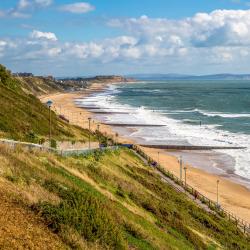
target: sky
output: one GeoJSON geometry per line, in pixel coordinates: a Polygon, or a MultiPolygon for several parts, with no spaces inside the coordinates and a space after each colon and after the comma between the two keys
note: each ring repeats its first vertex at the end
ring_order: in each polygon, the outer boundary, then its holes
{"type": "Polygon", "coordinates": [[[250,73],[250,1],[244,0],[91,0],[87,1],[63,0],[0,0],[0,62],[14,72],[31,72],[37,75],[70,76],[82,76],[110,74],[143,74],[164,73],[193,74],[198,75],[224,73],[250,73]]]}

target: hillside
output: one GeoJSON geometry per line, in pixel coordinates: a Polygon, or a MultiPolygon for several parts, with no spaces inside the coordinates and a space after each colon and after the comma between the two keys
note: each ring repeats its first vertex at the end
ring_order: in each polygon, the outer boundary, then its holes
{"type": "Polygon", "coordinates": [[[63,87],[58,84],[57,83],[55,79],[50,77],[46,77],[28,76],[24,77],[24,76],[21,77],[19,76],[14,77],[19,81],[21,85],[23,90],[27,93],[28,93],[36,95],[41,95],[55,92],[59,92],[64,91],[63,87]]]}
{"type": "MultiPolygon", "coordinates": [[[[49,109],[36,98],[31,92],[33,92],[31,85],[27,86],[24,82],[11,76],[11,73],[6,70],[4,66],[0,65],[0,137],[22,140],[26,141],[37,142],[41,139],[47,139],[49,134],[49,109]]],[[[59,119],[53,111],[52,113],[52,125],[53,137],[56,139],[76,139],[81,137],[81,139],[88,138],[88,132],[72,126],[59,119]]],[[[35,86],[34,81],[33,84],[35,86]]]]}
{"type": "Polygon", "coordinates": [[[82,90],[86,88],[91,84],[96,83],[108,83],[106,84],[113,83],[119,83],[130,82],[134,82],[135,80],[131,78],[126,78],[122,76],[117,76],[111,75],[113,76],[103,76],[87,77],[67,78],[61,78],[56,80],[56,84],[64,89],[69,91],[74,90],[82,90]]]}
{"type": "Polygon", "coordinates": [[[2,163],[0,167],[0,175],[1,199],[5,199],[11,209],[5,211],[5,215],[0,224],[0,236],[0,249],[7,245],[12,249],[18,246],[34,247],[42,243],[36,238],[46,234],[44,242],[50,241],[51,249],[64,249],[68,247],[72,249],[161,249],[249,249],[250,241],[232,223],[215,215],[206,213],[192,202],[163,182],[153,169],[144,164],[134,153],[126,149],[118,149],[114,151],[110,151],[91,153],[85,156],[64,158],[55,155],[39,152],[28,152],[20,149],[14,152],[5,147],[0,147],[0,159],[2,163]],[[26,231],[24,223],[19,222],[22,217],[14,221],[15,226],[3,221],[7,218],[11,218],[15,211],[21,212],[25,217],[27,213],[31,219],[27,223],[33,223],[32,228],[26,231]],[[16,237],[14,241],[10,241],[12,237],[22,230],[23,237],[16,237]],[[4,236],[7,241],[2,241],[4,236]]]}
{"type": "MultiPolygon", "coordinates": [[[[0,249],[88,249],[92,250],[105,249],[140,249],[145,250],[188,249],[249,249],[250,241],[235,225],[226,218],[204,211],[182,193],[178,192],[163,180],[153,168],[133,151],[122,147],[117,147],[93,151],[79,156],[63,157],[59,155],[20,147],[13,149],[0,144],[0,249]]],[[[49,132],[49,115],[48,108],[32,95],[19,79],[13,77],[4,67],[0,65],[0,136],[16,139],[35,142],[42,138],[46,139],[49,132]]],[[[58,140],[70,140],[87,139],[90,134],[92,140],[96,140],[96,135],[87,130],[72,126],[62,121],[53,112],[53,137],[58,140]]],[[[97,135],[104,141],[108,139],[100,133],[97,135]]]]}

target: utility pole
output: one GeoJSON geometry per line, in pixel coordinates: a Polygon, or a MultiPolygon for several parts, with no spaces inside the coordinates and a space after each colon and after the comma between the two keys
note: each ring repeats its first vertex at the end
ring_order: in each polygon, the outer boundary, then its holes
{"type": "Polygon", "coordinates": [[[117,133],[115,133],[115,144],[117,147],[118,143],[118,138],[119,134],[117,133]]]}
{"type": "Polygon", "coordinates": [[[97,128],[98,136],[99,148],[100,146],[100,124],[97,124],[97,128]]]}
{"type": "Polygon", "coordinates": [[[49,137],[50,145],[51,147],[52,133],[52,121],[51,110],[53,102],[50,100],[48,101],[46,102],[48,103],[46,103],[49,108],[49,137]]]}
{"type": "Polygon", "coordinates": [[[91,124],[90,126],[91,122],[91,118],[90,117],[88,118],[89,124],[89,150],[91,147],[90,141],[91,135],[91,129],[90,131],[91,127],[91,124]]]}
{"type": "Polygon", "coordinates": [[[182,182],[182,167],[183,161],[182,160],[182,156],[180,156],[180,161],[179,159],[180,165],[180,179],[182,182]]]}
{"type": "Polygon", "coordinates": [[[187,169],[186,165],[184,168],[185,178],[185,189],[186,191],[187,183],[187,176],[186,175],[187,169]]]}
{"type": "Polygon", "coordinates": [[[219,209],[219,182],[221,181],[217,180],[217,206],[219,209]]]}

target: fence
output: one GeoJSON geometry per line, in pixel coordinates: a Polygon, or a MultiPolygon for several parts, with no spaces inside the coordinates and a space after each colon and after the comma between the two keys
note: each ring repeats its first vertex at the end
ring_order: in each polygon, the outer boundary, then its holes
{"type": "MultiPolygon", "coordinates": [[[[220,216],[226,218],[226,217],[231,221],[235,223],[238,228],[239,228],[245,233],[250,235],[250,223],[249,223],[238,217],[232,213],[223,208],[218,206],[217,203],[208,198],[195,189],[191,186],[185,183],[172,173],[158,164],[155,167],[166,177],[170,179],[175,183],[181,187],[187,192],[193,196],[197,195],[197,198],[211,210],[215,212],[220,216]]],[[[43,151],[55,153],[59,154],[63,156],[78,155],[82,155],[87,154],[96,150],[105,150],[106,148],[94,149],[67,150],[59,150],[43,146],[38,144],[28,143],[10,140],[0,139],[0,144],[8,145],[10,147],[14,149],[17,145],[27,148],[28,150],[37,149],[43,151]]],[[[136,145],[130,144],[125,144],[120,146],[131,148],[147,161],[151,165],[155,160],[149,156],[140,148],[136,145]]],[[[117,146],[112,146],[107,148],[109,149],[113,150],[117,149],[117,146]]]]}
{"type": "Polygon", "coordinates": [[[7,145],[11,148],[15,149],[18,145],[19,146],[29,149],[27,150],[37,149],[41,151],[52,152],[56,153],[57,151],[57,150],[53,148],[47,147],[37,144],[30,143],[17,141],[4,139],[0,139],[0,144],[7,145]]]}
{"type": "Polygon", "coordinates": [[[98,150],[104,150],[109,149],[113,150],[117,149],[117,146],[111,146],[103,148],[94,148],[88,149],[90,148],[76,149],[66,149],[64,150],[56,149],[37,144],[23,142],[17,141],[12,140],[0,139],[0,144],[7,145],[11,148],[14,149],[18,146],[20,146],[29,149],[27,150],[31,150],[35,149],[41,151],[50,152],[58,154],[62,156],[81,155],[85,155],[91,152],[98,150]]]}
{"type": "MultiPolygon", "coordinates": [[[[236,224],[236,226],[240,229],[246,234],[250,235],[250,223],[249,223],[238,217],[237,216],[218,205],[215,201],[213,201],[202,194],[191,186],[186,183],[185,183],[172,173],[158,164],[155,167],[165,176],[181,187],[187,192],[190,194],[195,197],[208,207],[211,211],[213,211],[217,214],[222,217],[227,218],[232,222],[236,224]]],[[[151,164],[156,161],[153,159],[145,153],[142,149],[135,145],[133,145],[133,150],[134,150],[141,156],[151,165],[151,164]]]]}

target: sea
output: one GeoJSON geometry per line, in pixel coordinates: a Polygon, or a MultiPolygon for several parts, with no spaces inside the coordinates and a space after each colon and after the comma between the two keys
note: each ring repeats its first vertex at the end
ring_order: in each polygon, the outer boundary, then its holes
{"type": "Polygon", "coordinates": [[[97,119],[107,123],[165,125],[161,127],[138,127],[128,126],[116,128],[117,132],[133,139],[142,144],[177,145],[246,147],[245,149],[229,150],[218,150],[210,152],[172,152],[176,156],[182,156],[186,162],[210,172],[223,175],[241,182],[250,188],[250,81],[221,81],[211,81],[190,80],[180,81],[174,80],[172,81],[149,81],[114,85],[110,85],[101,92],[95,93],[84,99],[78,100],[78,104],[85,107],[98,108],[91,110],[97,119]]]}

